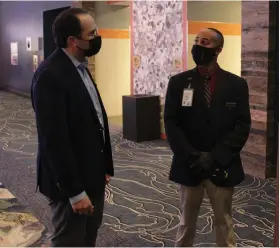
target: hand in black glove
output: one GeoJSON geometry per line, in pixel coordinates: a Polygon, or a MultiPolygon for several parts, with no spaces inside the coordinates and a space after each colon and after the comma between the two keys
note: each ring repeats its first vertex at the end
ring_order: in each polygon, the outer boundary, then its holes
{"type": "Polygon", "coordinates": [[[197,159],[191,166],[191,168],[196,175],[203,178],[206,178],[210,176],[213,168],[214,163],[214,159],[212,158],[211,153],[205,152],[201,152],[197,159]]]}

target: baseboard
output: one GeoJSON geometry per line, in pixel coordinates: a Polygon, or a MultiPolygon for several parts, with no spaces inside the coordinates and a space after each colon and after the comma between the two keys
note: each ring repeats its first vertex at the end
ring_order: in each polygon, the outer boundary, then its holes
{"type": "Polygon", "coordinates": [[[18,91],[11,88],[6,87],[2,86],[0,86],[0,90],[1,90],[14,94],[28,98],[32,97],[31,96],[30,94],[18,91]]]}

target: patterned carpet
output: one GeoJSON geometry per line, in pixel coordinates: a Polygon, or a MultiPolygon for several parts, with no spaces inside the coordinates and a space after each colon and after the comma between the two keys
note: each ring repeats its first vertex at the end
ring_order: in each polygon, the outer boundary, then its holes
{"type": "Polygon", "coordinates": [[[45,228],[26,208],[22,206],[12,194],[1,184],[0,187],[0,239],[1,237],[0,246],[3,247],[28,247],[28,246],[40,244],[45,228]]]}
{"type": "MultiPolygon", "coordinates": [[[[172,154],[165,141],[150,142],[138,144],[122,139],[122,134],[116,129],[112,128],[111,134],[115,166],[115,176],[106,191],[106,204],[104,216],[104,224],[100,231],[98,242],[98,246],[173,246],[174,239],[179,218],[179,199],[176,185],[167,180],[172,154]]],[[[45,227],[45,232],[39,223],[32,219],[35,232],[34,237],[42,234],[41,243],[45,242],[51,231],[50,214],[46,201],[41,195],[35,193],[35,164],[37,141],[34,116],[29,99],[24,98],[0,91],[0,153],[1,161],[0,180],[17,198],[19,202],[30,210],[45,227]]],[[[233,205],[235,229],[238,246],[273,246],[274,215],[276,186],[276,180],[264,180],[248,176],[245,181],[235,190],[233,205]]],[[[195,246],[215,246],[215,236],[213,230],[213,214],[208,199],[204,198],[198,222],[195,246]]],[[[23,217],[24,212],[22,207],[10,208],[12,196],[6,192],[9,196],[1,194],[0,205],[0,246],[3,246],[3,237],[13,235],[14,228],[22,228],[21,220],[8,227],[5,221],[20,213],[23,217]]],[[[33,242],[34,247],[37,243],[27,235],[21,234],[25,239],[20,242],[33,242]]]]}

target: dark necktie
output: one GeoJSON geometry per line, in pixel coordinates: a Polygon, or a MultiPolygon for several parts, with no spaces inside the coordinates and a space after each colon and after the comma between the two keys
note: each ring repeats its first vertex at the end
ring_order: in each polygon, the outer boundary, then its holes
{"type": "Polygon", "coordinates": [[[210,107],[211,105],[211,93],[209,85],[210,77],[211,76],[208,76],[204,78],[204,93],[207,106],[210,107]]]}

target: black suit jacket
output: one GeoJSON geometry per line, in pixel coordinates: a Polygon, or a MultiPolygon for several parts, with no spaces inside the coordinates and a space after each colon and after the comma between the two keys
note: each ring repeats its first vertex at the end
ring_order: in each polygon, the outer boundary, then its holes
{"type": "Polygon", "coordinates": [[[94,106],[86,87],[73,63],[61,49],[56,49],[53,54],[40,65],[33,77],[31,93],[32,103],[35,112],[38,134],[37,180],[40,191],[49,198],[55,200],[59,200],[75,196],[84,191],[93,198],[104,195],[105,183],[105,173],[113,176],[114,172],[107,116],[99,94],[99,100],[102,106],[104,122],[105,142],[103,136],[103,129],[100,123],[94,106]]]}
{"type": "Polygon", "coordinates": [[[218,186],[235,186],[244,180],[244,173],[240,157],[240,153],[248,138],[250,130],[251,122],[249,103],[249,98],[247,82],[243,79],[229,72],[219,69],[217,73],[217,78],[215,87],[215,91],[212,97],[211,109],[207,107],[203,90],[203,80],[196,67],[195,69],[181,73],[172,77],[170,80],[167,92],[165,105],[164,116],[165,126],[167,138],[174,155],[171,167],[170,178],[174,182],[188,186],[196,186],[201,183],[201,179],[195,176],[190,168],[191,164],[197,159],[190,153],[198,151],[210,152],[215,160],[215,167],[211,180],[218,186]],[[190,86],[194,89],[193,105],[190,107],[183,107],[182,104],[183,91],[190,86]]]}

